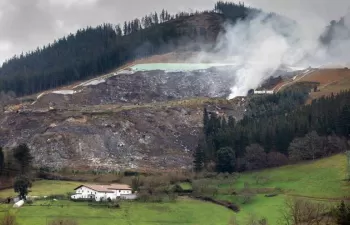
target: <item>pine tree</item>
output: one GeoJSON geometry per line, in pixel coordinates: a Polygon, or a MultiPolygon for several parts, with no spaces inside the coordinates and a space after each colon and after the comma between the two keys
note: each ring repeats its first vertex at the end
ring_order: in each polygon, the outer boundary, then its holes
{"type": "Polygon", "coordinates": [[[171,16],[168,12],[167,10],[165,13],[165,20],[168,21],[171,19],[171,16]]]}
{"type": "Polygon", "coordinates": [[[165,22],[165,10],[163,9],[161,13],[160,18],[161,22],[165,22]]]}
{"type": "Polygon", "coordinates": [[[350,183],[350,151],[348,151],[346,152],[347,158],[347,175],[348,177],[347,178],[350,183]]]}
{"type": "Polygon", "coordinates": [[[128,35],[128,25],[126,21],[124,22],[123,31],[124,35],[128,35]]]}
{"type": "Polygon", "coordinates": [[[228,127],[232,129],[235,127],[235,122],[236,124],[234,117],[230,116],[229,115],[228,122],[228,127]]]}
{"type": "Polygon", "coordinates": [[[350,206],[347,206],[344,201],[341,201],[340,205],[337,208],[336,212],[336,216],[337,224],[340,225],[350,225],[350,206]]]}
{"type": "Polygon", "coordinates": [[[204,108],[203,117],[203,129],[206,136],[208,135],[208,130],[209,116],[206,108],[204,108]]]}
{"type": "Polygon", "coordinates": [[[228,147],[226,147],[218,150],[217,155],[216,164],[216,168],[217,172],[227,172],[231,173],[235,171],[235,167],[236,163],[235,153],[232,148],[228,147]]]}
{"type": "Polygon", "coordinates": [[[120,25],[118,24],[115,29],[116,29],[116,34],[119,38],[120,37],[123,35],[120,25]]]}
{"type": "Polygon", "coordinates": [[[199,144],[198,144],[195,150],[194,155],[194,170],[195,172],[199,172],[202,171],[204,164],[204,152],[201,145],[199,144]]]}
{"type": "Polygon", "coordinates": [[[20,145],[16,147],[13,151],[14,153],[13,155],[14,157],[17,161],[20,167],[20,170],[21,174],[24,174],[31,171],[28,170],[31,168],[31,165],[33,158],[31,155],[29,147],[25,144],[20,144],[20,145]]]}
{"type": "Polygon", "coordinates": [[[350,104],[348,105],[344,105],[341,112],[339,116],[338,123],[338,125],[340,129],[340,133],[345,136],[348,137],[350,133],[350,104]]]}
{"type": "Polygon", "coordinates": [[[153,16],[154,25],[155,24],[159,24],[159,18],[157,12],[155,12],[153,16]]]}
{"type": "Polygon", "coordinates": [[[128,23],[127,26],[127,33],[130,34],[132,33],[132,21],[128,23]]]}
{"type": "Polygon", "coordinates": [[[5,160],[5,158],[4,153],[2,147],[0,147],[0,174],[1,176],[4,168],[5,160]]]}
{"type": "Polygon", "coordinates": [[[32,184],[30,180],[27,176],[22,175],[17,177],[16,176],[14,183],[13,188],[14,186],[14,191],[19,194],[20,199],[26,200],[26,197],[28,193],[28,189],[32,186],[32,184]]]}
{"type": "Polygon", "coordinates": [[[228,125],[225,117],[224,116],[221,120],[221,128],[222,130],[226,130],[228,127],[228,125]]]}

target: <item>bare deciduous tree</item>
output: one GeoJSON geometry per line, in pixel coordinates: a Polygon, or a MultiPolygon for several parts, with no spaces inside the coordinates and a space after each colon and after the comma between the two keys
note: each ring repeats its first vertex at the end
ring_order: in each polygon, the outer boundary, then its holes
{"type": "Polygon", "coordinates": [[[282,216],[279,224],[290,225],[314,225],[329,224],[330,220],[328,213],[330,211],[329,207],[325,204],[318,202],[314,202],[299,198],[291,198],[286,200],[285,204],[282,210],[282,216]]]}
{"type": "Polygon", "coordinates": [[[325,139],[322,137],[318,136],[318,134],[314,131],[312,131],[302,138],[296,138],[291,142],[289,147],[290,159],[294,161],[307,160],[313,160],[318,158],[324,155],[325,150],[325,146],[324,145],[325,139]]]}
{"type": "Polygon", "coordinates": [[[288,164],[288,158],[284,154],[277,152],[271,152],[267,154],[267,163],[268,167],[277,167],[282,166],[288,164]]]}
{"type": "Polygon", "coordinates": [[[265,152],[264,150],[260,145],[256,144],[252,144],[252,145],[246,147],[246,151],[245,156],[246,166],[248,170],[252,170],[266,168],[266,161],[267,163],[266,157],[267,157],[265,152]]]}

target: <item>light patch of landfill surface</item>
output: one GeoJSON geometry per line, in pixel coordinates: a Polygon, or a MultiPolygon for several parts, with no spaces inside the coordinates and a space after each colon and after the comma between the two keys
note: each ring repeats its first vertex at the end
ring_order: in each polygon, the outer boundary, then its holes
{"type": "Polygon", "coordinates": [[[106,79],[95,79],[76,86],[71,91],[67,90],[57,91],[40,95],[33,105],[36,107],[45,107],[52,102],[57,106],[82,105],[93,105],[108,104],[127,103],[138,104],[179,99],[205,96],[208,97],[227,97],[230,93],[230,89],[235,82],[234,68],[228,67],[215,68],[215,67],[203,70],[188,71],[182,72],[168,72],[160,70],[154,71],[143,71],[135,72],[131,74],[127,72],[119,73],[106,79]]]}

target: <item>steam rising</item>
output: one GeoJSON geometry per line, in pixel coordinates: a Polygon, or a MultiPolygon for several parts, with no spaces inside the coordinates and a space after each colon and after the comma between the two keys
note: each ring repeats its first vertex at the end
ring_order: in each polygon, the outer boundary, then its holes
{"type": "Polygon", "coordinates": [[[346,17],[344,22],[347,32],[344,32],[344,28],[333,30],[332,42],[326,47],[320,43],[320,37],[325,30],[324,25],[320,26],[316,21],[310,20],[303,24],[297,23],[291,20],[274,15],[273,16],[259,15],[247,21],[241,21],[235,24],[226,24],[224,33],[219,36],[215,54],[211,54],[202,52],[197,60],[202,61],[221,62],[233,63],[237,65],[236,70],[232,72],[236,77],[236,82],[231,89],[230,99],[239,96],[246,95],[249,89],[256,88],[263,80],[267,78],[282,65],[292,68],[298,68],[305,69],[309,67],[331,67],[329,66],[344,67],[350,62],[350,28],[350,16],[346,17]]]}

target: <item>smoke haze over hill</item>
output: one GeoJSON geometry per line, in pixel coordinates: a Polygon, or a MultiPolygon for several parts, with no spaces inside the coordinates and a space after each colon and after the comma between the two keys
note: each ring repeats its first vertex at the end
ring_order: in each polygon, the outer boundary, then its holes
{"type": "MultiPolygon", "coordinates": [[[[176,1],[164,0],[153,0],[149,1],[139,0],[120,0],[116,1],[108,0],[86,0],[82,1],[72,0],[33,0],[29,1],[15,0],[0,0],[0,64],[7,58],[11,57],[15,54],[35,49],[37,46],[41,46],[76,30],[88,26],[95,26],[105,22],[118,23],[138,17],[153,11],[158,11],[164,8],[171,12],[212,9],[216,0],[180,0],[176,1]]],[[[298,0],[288,0],[284,1],[276,0],[240,0],[248,5],[260,8],[266,11],[272,11],[287,16],[300,22],[310,24],[309,28],[319,27],[323,27],[333,19],[337,19],[348,11],[349,4],[347,0],[310,0],[306,1],[298,0]]]]}
{"type": "MultiPolygon", "coordinates": [[[[325,46],[320,41],[320,37],[325,34],[326,26],[323,19],[315,14],[310,13],[310,17],[306,17],[304,22],[291,20],[275,15],[271,16],[259,15],[250,20],[245,21],[241,21],[235,24],[226,24],[224,33],[220,36],[216,47],[218,51],[214,54],[204,52],[196,59],[199,61],[207,61],[222,62],[223,60],[237,63],[237,70],[233,72],[238,80],[232,88],[230,98],[246,94],[249,89],[257,87],[263,80],[267,78],[282,65],[303,69],[310,67],[341,67],[348,66],[350,62],[349,56],[350,48],[350,17],[348,13],[342,21],[342,26],[336,26],[330,30],[331,34],[331,38],[325,46]]],[[[300,5],[300,15],[304,12],[303,5],[300,5]]],[[[343,16],[339,14],[338,19],[343,16]]]]}

